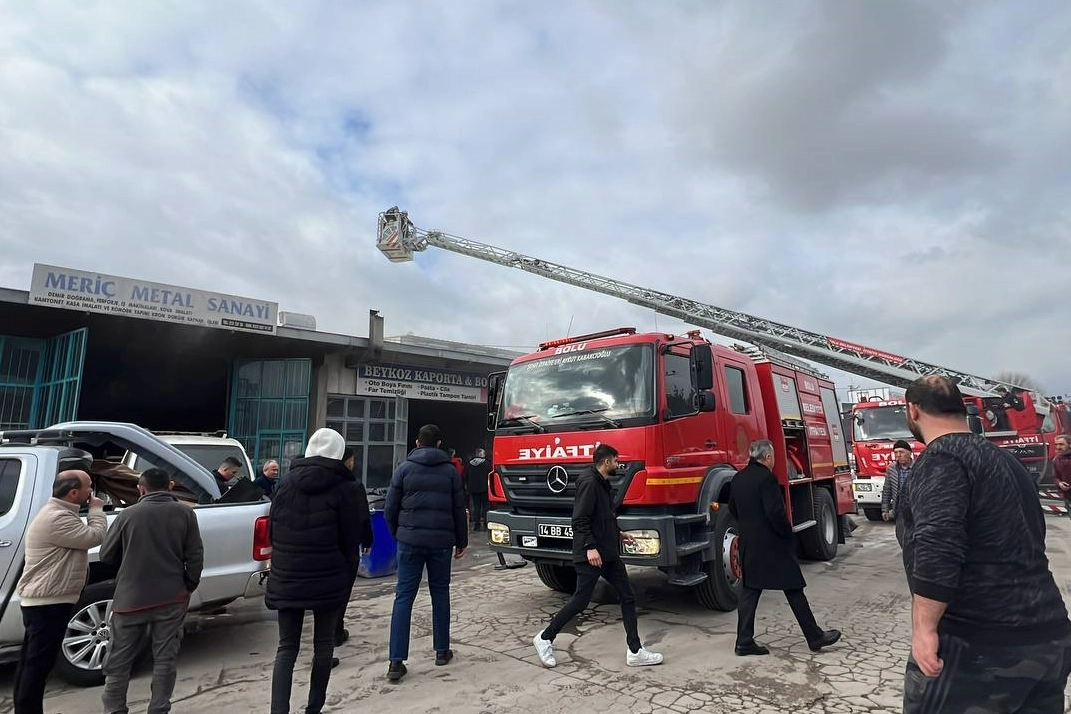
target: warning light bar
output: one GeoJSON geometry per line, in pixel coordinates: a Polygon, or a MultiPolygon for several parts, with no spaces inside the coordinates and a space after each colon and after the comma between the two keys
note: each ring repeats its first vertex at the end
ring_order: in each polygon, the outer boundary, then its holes
{"type": "Polygon", "coordinates": [[[631,335],[636,333],[636,328],[632,327],[621,327],[605,331],[572,337],[563,338],[542,343],[538,346],[540,351],[568,344],[621,335],[631,335]]]}

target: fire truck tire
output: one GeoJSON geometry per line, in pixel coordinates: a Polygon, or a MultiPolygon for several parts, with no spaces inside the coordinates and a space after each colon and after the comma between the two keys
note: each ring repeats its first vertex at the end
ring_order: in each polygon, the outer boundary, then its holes
{"type": "Polygon", "coordinates": [[[880,507],[867,507],[863,509],[866,518],[871,521],[882,521],[882,513],[880,507]]]}
{"type": "Polygon", "coordinates": [[[715,543],[716,558],[702,565],[708,577],[696,586],[696,594],[700,604],[708,609],[728,612],[736,609],[742,585],[737,522],[727,507],[722,507],[716,512],[713,536],[715,543]]]}
{"type": "Polygon", "coordinates": [[[576,591],[576,572],[574,568],[564,565],[548,563],[536,563],[536,571],[541,582],[549,589],[571,595],[576,591]]]}
{"type": "Polygon", "coordinates": [[[812,517],[818,524],[801,533],[800,543],[802,552],[806,559],[817,561],[828,561],[833,559],[837,552],[837,513],[832,495],[826,488],[815,488],[814,495],[812,517]]]}

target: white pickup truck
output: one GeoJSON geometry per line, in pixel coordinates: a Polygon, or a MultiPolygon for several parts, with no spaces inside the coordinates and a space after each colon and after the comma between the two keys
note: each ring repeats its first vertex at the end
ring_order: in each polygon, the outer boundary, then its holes
{"type": "MultiPolygon", "coordinates": [[[[269,501],[260,497],[244,502],[218,502],[220,490],[210,470],[182,451],[179,444],[172,445],[136,425],[107,422],[67,422],[45,430],[0,432],[0,662],[16,659],[22,642],[23,628],[16,586],[23,568],[25,532],[34,515],[50,497],[55,474],[64,468],[87,468],[90,453],[95,465],[107,458],[119,463],[136,465],[138,471],[153,465],[167,470],[196,510],[205,551],[202,579],[190,602],[190,613],[214,611],[236,599],[262,597],[269,570],[271,551],[267,520],[269,501]]],[[[101,665],[110,643],[109,619],[115,572],[97,560],[97,548],[90,551],[90,578],[69,622],[55,671],[62,679],[78,685],[93,686],[102,683],[101,665]]],[[[110,523],[116,512],[107,508],[110,523]]]]}

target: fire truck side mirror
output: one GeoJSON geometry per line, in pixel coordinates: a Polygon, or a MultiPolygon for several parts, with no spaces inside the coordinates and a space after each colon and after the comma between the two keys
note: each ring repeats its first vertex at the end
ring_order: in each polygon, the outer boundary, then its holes
{"type": "Polygon", "coordinates": [[[502,392],[501,388],[504,375],[504,372],[491,373],[488,377],[486,424],[488,431],[494,431],[497,424],[497,416],[502,392]]]}
{"type": "Polygon", "coordinates": [[[696,412],[713,412],[716,408],[716,398],[712,391],[708,390],[706,391],[696,392],[693,397],[693,405],[696,412]]]}
{"type": "Polygon", "coordinates": [[[714,368],[712,351],[710,345],[702,344],[695,344],[690,353],[690,367],[692,382],[695,391],[700,393],[712,391],[714,384],[714,368]]]}
{"type": "Polygon", "coordinates": [[[966,405],[967,420],[970,431],[975,434],[984,434],[984,426],[980,417],[980,410],[975,404],[966,405]]]}

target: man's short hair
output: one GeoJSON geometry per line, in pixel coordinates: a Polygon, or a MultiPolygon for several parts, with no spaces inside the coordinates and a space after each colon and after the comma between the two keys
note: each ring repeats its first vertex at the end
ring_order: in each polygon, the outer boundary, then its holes
{"type": "Polygon", "coordinates": [[[1054,441],[1061,440],[1071,445],[1071,434],[1060,434],[1054,437],[1054,441]]]}
{"type": "Polygon", "coordinates": [[[432,424],[428,424],[421,427],[418,432],[417,442],[420,446],[429,447],[435,447],[442,439],[441,431],[437,425],[432,424]]]}
{"type": "Polygon", "coordinates": [[[921,378],[909,385],[905,392],[905,401],[916,406],[920,411],[931,416],[966,417],[967,412],[963,396],[956,383],[951,378],[941,375],[930,375],[921,378]]]}
{"type": "Polygon", "coordinates": [[[231,456],[227,456],[220,465],[219,469],[225,466],[239,469],[244,465],[237,457],[231,456]]]}
{"type": "Polygon", "coordinates": [[[139,478],[140,483],[150,492],[164,491],[169,489],[172,480],[170,474],[163,469],[154,467],[148,469],[141,474],[139,478]]]}
{"type": "MultiPolygon", "coordinates": [[[[278,465],[278,461],[274,459],[268,459],[263,463],[261,471],[266,471],[268,467],[272,464],[278,465]]],[[[230,458],[232,457],[227,457],[230,458]]]]}
{"type": "Polygon", "coordinates": [[[753,441],[749,447],[749,458],[757,460],[761,460],[774,453],[774,447],[772,441],[765,439],[753,441]]]}
{"type": "Polygon", "coordinates": [[[620,453],[613,447],[605,443],[603,444],[599,444],[594,451],[593,459],[593,463],[597,465],[604,460],[617,457],[620,453]]]}
{"type": "Polygon", "coordinates": [[[77,471],[68,470],[58,474],[54,482],[53,495],[56,498],[63,499],[73,490],[79,490],[82,486],[82,481],[77,471]]]}

